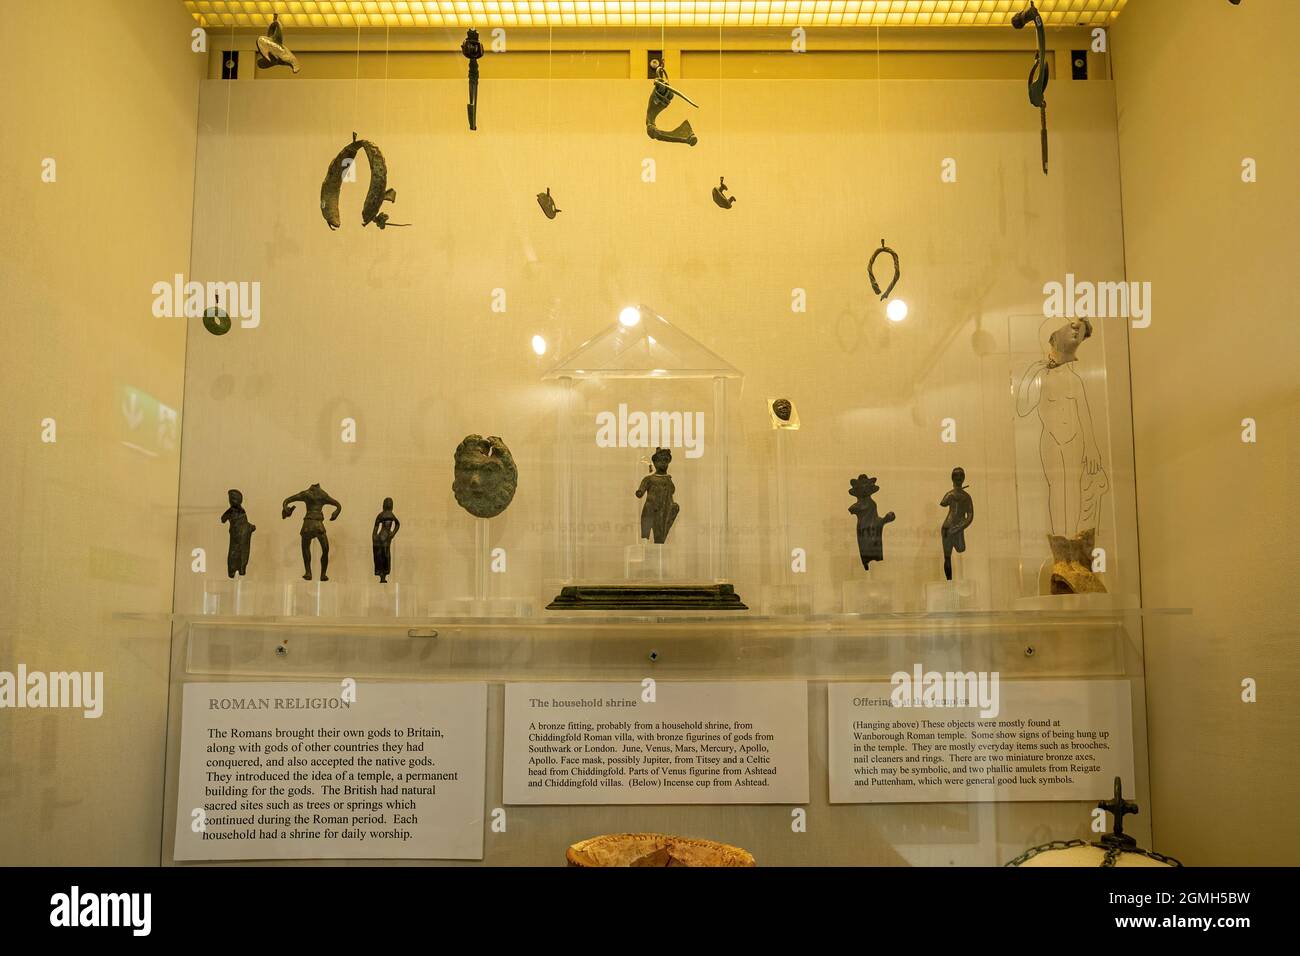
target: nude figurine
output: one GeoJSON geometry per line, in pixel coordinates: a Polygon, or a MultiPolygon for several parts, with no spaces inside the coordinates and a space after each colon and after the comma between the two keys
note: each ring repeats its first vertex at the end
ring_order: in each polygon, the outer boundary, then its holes
{"type": "Polygon", "coordinates": [[[335,521],[341,512],[341,504],[324,491],[319,484],[314,483],[307,489],[285,499],[282,505],[282,519],[289,517],[294,512],[293,502],[303,502],[307,508],[300,531],[302,555],[305,569],[303,580],[312,580],[311,565],[311,540],[319,540],[321,545],[320,580],[324,582],[329,580],[327,573],[329,554],[329,544],[324,522],[323,507],[331,504],[335,509],[329,520],[335,521]]]}
{"type": "Polygon", "coordinates": [[[966,490],[964,469],[957,467],[951,472],[952,488],[944,496],[939,506],[948,508],[948,514],[945,518],[941,528],[941,533],[944,555],[944,570],[946,580],[952,581],[952,554],[954,550],[958,553],[965,553],[964,531],[973,523],[974,513],[973,500],[966,490]]]}
{"type": "Polygon", "coordinates": [[[640,533],[643,539],[653,538],[655,544],[664,543],[680,511],[680,505],[674,502],[675,487],[672,478],[666,474],[672,458],[671,451],[666,448],[657,448],[651,459],[654,471],[643,478],[635,494],[637,498],[645,497],[646,501],[642,508],[640,533]]]}
{"type": "Polygon", "coordinates": [[[1084,383],[1072,366],[1081,343],[1092,335],[1092,324],[1086,319],[1074,319],[1052,331],[1047,341],[1045,360],[1030,364],[1017,389],[1017,414],[1024,418],[1036,409],[1042,425],[1039,448],[1048,488],[1049,521],[1052,533],[1060,536],[1073,537],[1084,531],[1097,528],[1102,498],[1108,489],[1108,480],[1102,464],[1084,383]]]}

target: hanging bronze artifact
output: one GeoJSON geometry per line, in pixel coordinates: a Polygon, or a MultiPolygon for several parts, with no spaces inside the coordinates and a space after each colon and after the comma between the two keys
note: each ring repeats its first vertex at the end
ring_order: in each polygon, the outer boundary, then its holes
{"type": "Polygon", "coordinates": [[[555,201],[551,195],[549,187],[548,186],[545,192],[536,195],[536,199],[545,216],[552,221],[561,210],[557,207],[555,201]]]}
{"type": "Polygon", "coordinates": [[[736,201],[736,197],[726,195],[728,188],[725,183],[725,179],[720,176],[720,185],[712,189],[712,197],[715,204],[724,209],[730,209],[736,201]]]}
{"type": "Polygon", "coordinates": [[[901,277],[901,271],[899,263],[899,258],[896,252],[886,245],[882,238],[880,247],[875,250],[868,263],[868,276],[874,293],[878,295],[882,302],[886,299],[901,277]],[[892,260],[894,272],[893,278],[882,292],[873,271],[876,258],[883,253],[888,253],[892,260]]]}
{"type": "Polygon", "coordinates": [[[395,190],[386,186],[387,175],[386,162],[380,149],[372,142],[358,139],[353,131],[353,141],[344,147],[331,163],[321,187],[320,206],[322,216],[333,231],[340,227],[339,199],[343,176],[350,165],[355,163],[357,153],[364,149],[368,158],[370,169],[370,182],[362,212],[363,227],[373,221],[381,230],[388,226],[404,226],[409,224],[390,223],[387,213],[378,212],[383,201],[395,202],[395,190]]]}
{"type": "Polygon", "coordinates": [[[661,65],[657,69],[657,75],[648,101],[646,113],[646,127],[648,136],[653,139],[673,143],[684,143],[693,147],[698,141],[689,121],[684,119],[674,130],[665,131],[658,128],[655,122],[657,118],[670,104],[674,96],[679,96],[691,106],[698,107],[689,97],[669,85],[665,68],[661,65]]]}
{"type": "Polygon", "coordinates": [[[468,71],[469,93],[469,102],[466,106],[470,131],[476,130],[477,102],[477,95],[479,79],[479,73],[478,60],[484,56],[484,49],[479,39],[478,32],[474,29],[469,29],[460,49],[463,56],[469,60],[468,71]]]}
{"type": "Polygon", "coordinates": [[[300,69],[295,55],[284,46],[283,33],[277,14],[273,14],[273,19],[269,26],[266,35],[256,38],[256,63],[259,68],[266,69],[276,66],[289,66],[294,74],[300,73],[300,69]]]}
{"type": "Polygon", "coordinates": [[[1040,112],[1040,128],[1042,169],[1045,176],[1048,171],[1048,146],[1045,93],[1049,80],[1046,58],[1044,25],[1041,16],[1031,0],[1029,6],[1022,12],[1013,16],[1012,24],[1015,29],[1019,30],[1032,21],[1035,27],[1037,43],[1037,52],[1028,77],[1028,94],[1031,105],[1037,107],[1040,112]]]}

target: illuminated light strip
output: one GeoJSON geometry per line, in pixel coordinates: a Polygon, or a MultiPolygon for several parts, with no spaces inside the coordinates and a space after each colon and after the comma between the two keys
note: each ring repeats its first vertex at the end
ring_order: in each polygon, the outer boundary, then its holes
{"type": "MultiPolygon", "coordinates": [[[[204,27],[265,27],[275,12],[286,29],[305,28],[405,27],[578,26],[688,26],[777,27],[781,26],[904,27],[1008,27],[1012,16],[1027,5],[1027,0],[182,0],[197,22],[204,27]]],[[[1049,27],[1108,26],[1120,15],[1128,0],[1037,0],[1044,23],[1049,27]]]]}

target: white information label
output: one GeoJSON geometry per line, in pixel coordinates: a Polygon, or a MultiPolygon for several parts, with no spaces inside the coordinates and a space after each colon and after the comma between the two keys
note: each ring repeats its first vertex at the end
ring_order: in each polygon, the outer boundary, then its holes
{"type": "Polygon", "coordinates": [[[1007,681],[998,683],[996,715],[981,716],[982,707],[892,706],[890,683],[832,683],[828,685],[828,753],[831,803],[877,803],[1095,800],[1111,794],[1114,776],[1122,777],[1127,793],[1135,790],[1129,683],[1121,680],[1007,681]]]}
{"type": "Polygon", "coordinates": [[[184,688],[175,849],[176,860],[392,858],[482,859],[486,745],[486,684],[350,682],[187,683],[184,688]]]}
{"type": "Polygon", "coordinates": [[[803,682],[651,682],[649,687],[637,682],[571,683],[510,683],[505,687],[504,797],[507,804],[806,804],[809,792],[807,684],[803,682]]]}

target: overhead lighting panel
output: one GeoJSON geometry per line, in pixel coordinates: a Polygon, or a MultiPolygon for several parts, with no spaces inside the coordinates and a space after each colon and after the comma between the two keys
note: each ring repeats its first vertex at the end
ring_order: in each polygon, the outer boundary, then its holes
{"type": "MultiPolygon", "coordinates": [[[[719,27],[1005,27],[1024,4],[1024,0],[277,0],[182,0],[201,26],[263,28],[275,13],[286,28],[563,26],[572,27],[719,27]]],[[[1046,27],[1110,26],[1128,0],[1041,0],[1038,6],[1046,27]]]]}

